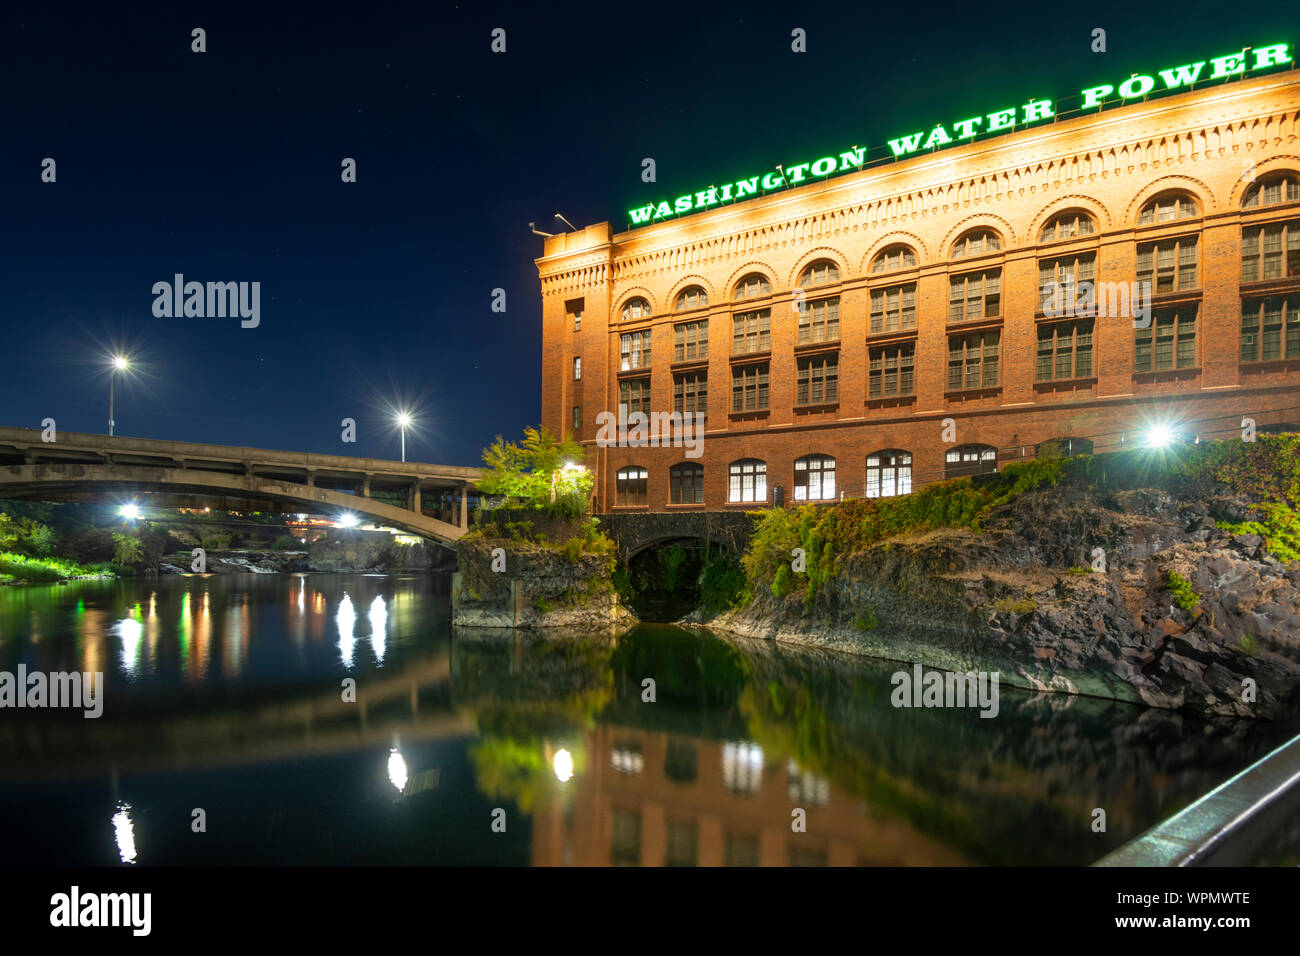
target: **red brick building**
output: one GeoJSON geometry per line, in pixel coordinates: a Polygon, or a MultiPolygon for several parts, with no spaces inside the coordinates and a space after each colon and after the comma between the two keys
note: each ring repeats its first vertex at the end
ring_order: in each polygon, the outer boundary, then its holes
{"type": "Polygon", "coordinates": [[[1293,69],[1071,118],[858,171],[615,234],[606,222],[548,239],[538,264],[544,301],[542,424],[584,442],[597,479],[597,510],[753,507],[807,500],[902,493],[926,483],[1058,449],[1103,451],[1142,441],[1154,426],[1201,439],[1239,435],[1246,417],[1262,430],[1300,424],[1300,72],[1293,69]],[[690,458],[683,447],[622,447],[597,440],[601,413],[616,415],[622,403],[629,413],[705,412],[702,455],[690,458]]]}

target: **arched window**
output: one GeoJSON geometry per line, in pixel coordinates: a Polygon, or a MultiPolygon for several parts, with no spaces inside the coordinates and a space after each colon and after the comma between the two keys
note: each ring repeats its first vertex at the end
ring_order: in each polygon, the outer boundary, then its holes
{"type": "Polygon", "coordinates": [[[1040,443],[1035,447],[1035,457],[1041,459],[1049,459],[1068,458],[1078,455],[1093,454],[1093,441],[1083,438],[1065,438],[1053,438],[1040,443]]]}
{"type": "Polygon", "coordinates": [[[952,478],[960,476],[989,473],[997,471],[997,449],[991,446],[974,444],[969,444],[947,451],[945,458],[945,478],[952,478]]]}
{"type": "Polygon", "coordinates": [[[1300,175],[1293,171],[1265,175],[1246,190],[1242,203],[1243,208],[1253,208],[1296,201],[1300,201],[1300,175]]]}
{"type": "Polygon", "coordinates": [[[1039,242],[1044,243],[1059,241],[1093,235],[1097,232],[1094,220],[1090,215],[1078,210],[1069,210],[1055,215],[1049,220],[1040,233],[1039,242]]]}
{"type": "Polygon", "coordinates": [[[628,466],[618,470],[616,477],[616,505],[623,506],[642,506],[647,504],[647,471],[644,467],[636,466],[628,466]]]}
{"type": "Polygon", "coordinates": [[[634,297],[625,303],[622,310],[622,320],[627,321],[649,317],[651,313],[649,303],[644,298],[634,297]]]}
{"type": "Polygon", "coordinates": [[[886,248],[876,255],[872,263],[871,270],[872,274],[878,274],[916,267],[918,261],[916,254],[910,247],[903,245],[893,245],[886,248]]]}
{"type": "Polygon", "coordinates": [[[834,500],[836,496],[836,484],[835,475],[836,461],[833,457],[814,454],[797,459],[794,464],[794,501],[811,501],[834,500]]]}
{"type": "Polygon", "coordinates": [[[800,276],[799,283],[799,288],[805,288],[840,281],[840,271],[838,265],[831,260],[823,259],[814,262],[804,269],[800,276]]]}
{"type": "Polygon", "coordinates": [[[1147,224],[1168,222],[1183,219],[1196,218],[1199,214],[1197,204],[1194,198],[1187,193],[1163,193],[1142,206],[1138,219],[1138,224],[1147,224]]]}
{"type": "Polygon", "coordinates": [[[958,239],[952,247],[951,258],[958,259],[974,257],[1001,250],[1002,245],[1000,236],[994,231],[987,229],[977,229],[968,232],[958,239]]]}
{"type": "Polygon", "coordinates": [[[733,463],[729,467],[729,502],[765,502],[767,498],[766,477],[766,462],[752,459],[744,459],[733,463]]]}
{"type": "Polygon", "coordinates": [[[866,462],[866,497],[871,498],[896,496],[910,493],[912,489],[912,456],[910,452],[897,449],[888,449],[876,452],[868,456],[866,462]]]}
{"type": "Polygon", "coordinates": [[[670,467],[670,501],[674,504],[700,504],[704,503],[703,490],[703,467],[697,463],[683,463],[670,467]]]}
{"type": "Polygon", "coordinates": [[[680,292],[676,299],[675,306],[675,311],[684,311],[707,306],[708,302],[707,292],[699,285],[688,287],[680,292]]]}
{"type": "Polygon", "coordinates": [[[766,277],[758,273],[751,273],[740,280],[735,287],[733,298],[737,300],[754,298],[769,295],[771,291],[771,284],[766,277]]]}

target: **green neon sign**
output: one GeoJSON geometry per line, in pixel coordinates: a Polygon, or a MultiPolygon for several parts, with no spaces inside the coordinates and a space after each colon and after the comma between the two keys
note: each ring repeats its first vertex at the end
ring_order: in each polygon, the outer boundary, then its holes
{"type": "MultiPolygon", "coordinates": [[[[866,160],[867,148],[855,146],[850,150],[743,179],[628,210],[632,226],[640,226],[820,180],[861,169],[866,160]]],[[[1118,85],[1105,84],[1080,91],[1083,109],[1103,109],[1157,93],[1161,94],[1192,87],[1197,82],[1221,81],[1293,63],[1287,43],[1260,47],[1248,47],[1238,52],[1157,71],[1155,75],[1135,74],[1118,85]]],[[[943,124],[887,141],[895,159],[972,140],[981,135],[998,134],[1052,120],[1056,117],[1054,101],[1043,99],[1031,99],[1023,104],[943,124]]]]}

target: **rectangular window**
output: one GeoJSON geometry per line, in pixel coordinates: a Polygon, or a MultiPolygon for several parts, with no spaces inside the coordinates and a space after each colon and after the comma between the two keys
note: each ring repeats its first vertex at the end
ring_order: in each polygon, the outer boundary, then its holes
{"type": "Polygon", "coordinates": [[[676,504],[702,504],[704,500],[703,493],[703,469],[700,465],[688,463],[670,468],[670,502],[676,504]]]}
{"type": "Polygon", "coordinates": [[[732,370],[732,412],[738,412],[764,410],[768,408],[769,392],[769,365],[764,363],[759,365],[739,366],[732,370]]]}
{"type": "Polygon", "coordinates": [[[892,288],[871,290],[870,329],[871,334],[916,328],[916,284],[911,284],[892,288]]]}
{"type": "Polygon", "coordinates": [[[572,327],[574,332],[581,331],[581,323],[585,300],[581,298],[566,301],[565,306],[566,313],[572,317],[572,327]]]}
{"type": "MultiPolygon", "coordinates": [[[[761,461],[747,460],[731,464],[729,468],[729,502],[751,502],[766,501],[766,463],[761,461]]],[[[728,747],[733,746],[727,743],[724,747],[724,780],[728,777],[728,747]]],[[[741,770],[752,769],[753,761],[746,761],[741,764],[741,770]]],[[[738,744],[737,748],[740,754],[744,754],[749,748],[744,744],[738,744]]],[[[761,775],[761,754],[756,770],[761,775]]]]}
{"type": "Polygon", "coordinates": [[[1198,288],[1197,263],[1197,237],[1181,237],[1175,239],[1139,246],[1137,250],[1137,281],[1149,285],[1153,294],[1157,295],[1198,288]]]}
{"type": "Polygon", "coordinates": [[[1300,222],[1285,222],[1244,229],[1242,239],[1242,282],[1248,282],[1289,277],[1300,275],[1300,222]]]}
{"type": "Polygon", "coordinates": [[[915,391],[914,372],[914,360],[915,342],[869,349],[869,398],[882,398],[913,395],[915,391]]]}
{"type": "Polygon", "coordinates": [[[573,415],[572,427],[575,434],[580,430],[581,418],[581,407],[576,405],[572,407],[572,417],[573,415]]]}
{"type": "Polygon", "coordinates": [[[1039,261],[1039,311],[1053,316],[1069,316],[1090,315],[1096,298],[1093,284],[1095,277],[1095,254],[1091,254],[1039,261]]]}
{"type": "Polygon", "coordinates": [[[1241,353],[1241,362],[1250,362],[1300,358],[1300,295],[1251,300],[1244,300],[1242,306],[1241,353]]]}
{"type": "Polygon", "coordinates": [[[1195,367],[1197,363],[1196,340],[1197,308],[1193,305],[1181,309],[1161,310],[1154,313],[1149,327],[1135,330],[1135,372],[1161,371],[1195,367]]]}
{"type": "Polygon", "coordinates": [[[801,345],[817,343],[839,341],[839,297],[834,297],[800,303],[797,343],[801,345]]]}
{"type": "Polygon", "coordinates": [[[674,326],[674,349],[673,362],[679,362],[708,358],[708,332],[709,324],[708,319],[694,322],[678,324],[674,326]]]}
{"type": "Polygon", "coordinates": [[[950,336],[949,341],[950,352],[948,390],[952,391],[996,387],[1000,381],[1000,330],[961,336],[950,336]]]}
{"type": "Polygon", "coordinates": [[[950,277],[950,321],[959,321],[1000,316],[1000,291],[1001,269],[950,277]]]}
{"type": "Polygon", "coordinates": [[[1040,382],[1046,381],[1088,378],[1092,376],[1092,346],[1093,320],[1045,324],[1039,326],[1038,333],[1036,380],[1040,382]]]}
{"type": "Polygon", "coordinates": [[[573,362],[573,380],[581,380],[581,357],[574,357],[573,362]]]}
{"type": "Polygon", "coordinates": [[[797,382],[796,405],[814,405],[838,402],[838,354],[813,356],[799,360],[797,364],[797,382]]]}
{"type": "Polygon", "coordinates": [[[620,402],[627,407],[627,412],[649,412],[650,406],[650,384],[649,379],[634,379],[620,382],[620,402]]]}
{"type": "Polygon", "coordinates": [[[739,355],[768,351],[770,347],[770,308],[753,312],[740,313],[733,316],[733,339],[732,354],[739,355]]]}
{"type": "Polygon", "coordinates": [[[694,372],[674,376],[674,411],[682,413],[707,413],[707,372],[694,372]]]}
{"type": "Polygon", "coordinates": [[[651,358],[651,331],[647,329],[639,332],[621,334],[620,339],[620,349],[621,355],[620,370],[625,371],[649,367],[651,358]]]}

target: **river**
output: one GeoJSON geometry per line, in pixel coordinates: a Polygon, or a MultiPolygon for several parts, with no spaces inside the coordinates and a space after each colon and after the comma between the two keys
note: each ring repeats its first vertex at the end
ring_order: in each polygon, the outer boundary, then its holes
{"type": "Polygon", "coordinates": [[[1286,738],[1281,728],[1242,721],[1200,722],[1165,712],[1094,699],[1032,695],[1003,686],[996,718],[969,708],[895,708],[890,701],[893,664],[655,624],[616,634],[451,631],[444,575],[252,574],[193,576],[0,588],[0,671],[103,673],[103,716],[88,720],[80,710],[0,709],[0,865],[203,865],[222,864],[553,865],[1087,864],[1177,810],[1286,738]]]}

